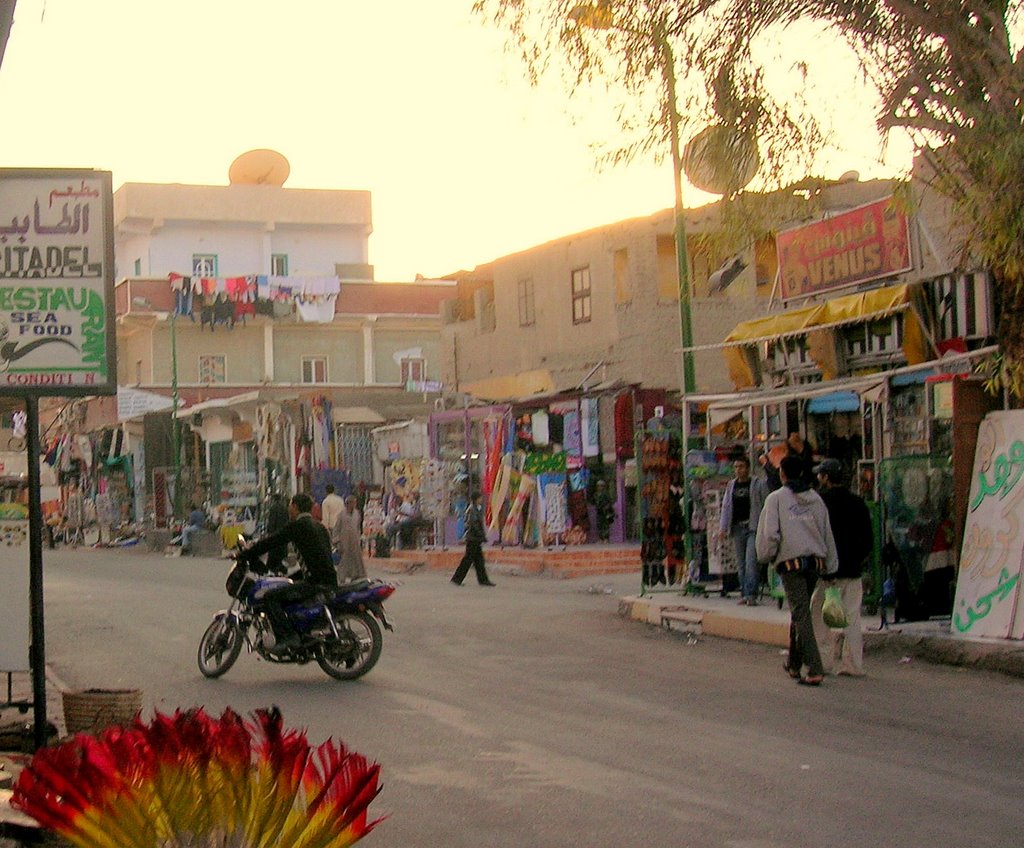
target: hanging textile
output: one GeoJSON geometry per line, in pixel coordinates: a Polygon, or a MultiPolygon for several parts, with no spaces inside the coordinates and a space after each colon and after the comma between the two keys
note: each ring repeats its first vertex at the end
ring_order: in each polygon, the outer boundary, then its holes
{"type": "Polygon", "coordinates": [[[486,517],[486,526],[491,531],[499,530],[501,509],[507,497],[513,476],[513,474],[519,474],[512,469],[511,460],[511,455],[504,455],[495,478],[493,488],[487,502],[486,517]]]}
{"type": "Polygon", "coordinates": [[[332,323],[335,312],[336,295],[330,296],[300,296],[295,298],[295,309],[300,320],[309,323],[332,323]]]}
{"type": "Polygon", "coordinates": [[[528,475],[520,475],[518,490],[512,502],[503,527],[502,540],[505,544],[516,545],[520,543],[522,530],[522,522],[527,502],[530,498],[534,490],[535,478],[528,475]]]}
{"type": "Polygon", "coordinates": [[[567,453],[577,457],[582,456],[582,444],[581,437],[580,416],[579,411],[575,409],[565,413],[563,417],[564,437],[564,446],[567,453]]]}
{"type": "Polygon", "coordinates": [[[581,428],[582,454],[586,457],[595,457],[600,455],[601,449],[599,432],[600,428],[599,403],[598,398],[583,398],[581,402],[582,423],[581,428]]]}
{"type": "Polygon", "coordinates": [[[531,423],[532,439],[535,446],[546,446],[549,442],[549,417],[547,411],[541,411],[534,413],[531,417],[531,423]]]}
{"type": "Polygon", "coordinates": [[[540,520],[544,532],[553,535],[565,532],[567,525],[567,503],[564,474],[548,472],[537,475],[538,489],[540,493],[540,520]]]}
{"type": "Polygon", "coordinates": [[[504,417],[492,417],[483,420],[483,435],[485,458],[484,478],[482,484],[482,493],[487,503],[487,515],[485,515],[485,524],[490,524],[492,519],[490,512],[490,498],[503,456],[502,450],[504,442],[504,417]]]}

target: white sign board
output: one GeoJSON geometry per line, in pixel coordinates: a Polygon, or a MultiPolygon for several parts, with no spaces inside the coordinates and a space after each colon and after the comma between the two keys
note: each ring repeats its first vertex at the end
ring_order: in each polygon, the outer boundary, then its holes
{"type": "Polygon", "coordinates": [[[991,637],[1024,639],[1024,579],[1021,574],[1024,563],[1024,411],[1001,411],[987,414],[980,426],[972,476],[951,631],[955,635],[963,637],[991,637]]]}
{"type": "Polygon", "coordinates": [[[0,171],[0,394],[74,395],[115,393],[116,375],[113,294],[113,225],[111,172],[81,170],[4,169],[0,171]]]}
{"type": "Polygon", "coordinates": [[[29,671],[30,617],[28,520],[0,520],[0,586],[4,587],[0,595],[0,672],[29,671]]]}
{"type": "Polygon", "coordinates": [[[126,421],[150,413],[171,409],[174,404],[171,398],[151,392],[123,386],[118,386],[117,393],[118,421],[126,421]]]}

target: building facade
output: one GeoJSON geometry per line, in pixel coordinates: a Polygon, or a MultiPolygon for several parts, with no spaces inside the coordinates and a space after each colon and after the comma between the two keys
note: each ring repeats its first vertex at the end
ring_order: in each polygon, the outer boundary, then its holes
{"type": "Polygon", "coordinates": [[[455,287],[449,280],[377,284],[367,259],[372,224],[369,192],[308,190],[237,181],[227,186],[125,184],[113,195],[117,279],[115,287],[119,398],[85,400],[54,408],[67,466],[85,474],[83,484],[99,492],[104,463],[130,457],[132,467],[116,490],[137,519],[156,514],[158,522],[195,501],[253,517],[269,492],[308,490],[319,496],[328,481],[341,490],[379,483],[383,474],[370,431],[389,422],[426,418],[441,390],[440,304],[455,287]],[[183,484],[177,492],[167,480],[180,475],[183,484]]]}

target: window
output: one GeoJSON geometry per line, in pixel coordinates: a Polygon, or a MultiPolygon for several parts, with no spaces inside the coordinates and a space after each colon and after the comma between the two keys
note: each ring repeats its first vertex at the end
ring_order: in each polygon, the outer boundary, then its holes
{"type": "Polygon", "coordinates": [[[223,355],[207,354],[199,356],[198,367],[198,378],[200,383],[208,384],[215,383],[226,383],[226,357],[223,355]]]}
{"type": "Polygon", "coordinates": [[[271,265],[270,274],[276,276],[288,276],[288,256],[285,254],[272,254],[271,259],[271,265]]]}
{"type": "Polygon", "coordinates": [[[629,303],[632,299],[632,281],[630,273],[628,251],[627,249],[618,249],[613,252],[613,268],[616,297],[616,303],[621,304],[629,303]]]}
{"type": "Polygon", "coordinates": [[[141,270],[142,266],[141,262],[141,258],[137,258],[134,260],[133,273],[135,277],[141,276],[142,271],[141,270]]]}
{"type": "Polygon", "coordinates": [[[217,256],[209,254],[194,254],[192,258],[192,275],[202,277],[217,277],[217,256]]]}
{"type": "Polygon", "coordinates": [[[421,358],[404,358],[400,360],[400,380],[402,384],[415,383],[423,382],[425,378],[425,361],[421,358]]]}
{"type": "Polygon", "coordinates": [[[325,383],[328,381],[327,376],[327,356],[302,357],[302,383],[325,383]]]}
{"type": "Polygon", "coordinates": [[[522,327],[530,326],[535,323],[534,304],[534,284],[532,278],[519,280],[518,285],[518,295],[519,325],[522,327]]]}
{"type": "MultiPolygon", "coordinates": [[[[679,300],[679,268],[677,260],[675,241],[674,236],[657,236],[656,242],[657,260],[657,296],[660,301],[671,300],[679,300]]],[[[697,273],[690,273],[690,280],[691,285],[690,294],[694,294],[693,282],[697,277],[697,273]]],[[[689,255],[691,262],[700,251],[696,249],[689,249],[689,255]]]]}
{"type": "Polygon", "coordinates": [[[572,307],[574,324],[589,322],[591,318],[591,291],[590,270],[588,266],[584,268],[576,269],[572,272],[572,307]]]}

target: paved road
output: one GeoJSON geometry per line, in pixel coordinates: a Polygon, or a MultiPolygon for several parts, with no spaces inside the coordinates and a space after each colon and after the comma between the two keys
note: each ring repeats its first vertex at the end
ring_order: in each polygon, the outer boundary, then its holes
{"type": "Polygon", "coordinates": [[[206,682],[195,669],[195,647],[212,611],[223,605],[224,562],[170,559],[134,552],[46,552],[48,660],[59,676],[72,686],[136,686],[145,690],[147,705],[166,710],[200,703],[215,711],[229,705],[240,711],[278,703],[289,724],[308,727],[313,742],[333,735],[382,764],[384,789],[372,809],[389,817],[363,844],[385,848],[700,846],[738,848],[965,845],[1003,847],[1019,844],[1024,824],[1024,725],[1020,719],[1024,683],[1003,676],[869,657],[870,678],[830,680],[821,690],[797,686],[784,675],[778,649],[710,639],[691,647],[680,637],[618,617],[617,598],[635,588],[632,578],[608,578],[612,594],[589,593],[594,581],[501,578],[497,588],[452,587],[443,574],[421,572],[407,577],[388,605],[398,625],[377,668],[355,684],[331,681],[316,667],[272,667],[244,655],[223,680],[206,682]]]}

